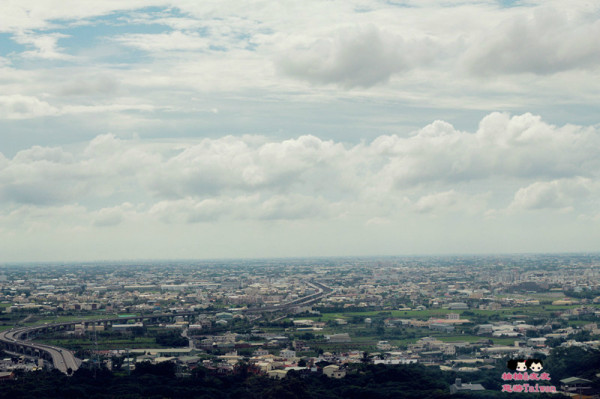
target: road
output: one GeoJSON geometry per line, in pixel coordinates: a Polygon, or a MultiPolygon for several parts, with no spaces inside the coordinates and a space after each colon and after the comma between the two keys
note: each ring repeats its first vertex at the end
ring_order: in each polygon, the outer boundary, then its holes
{"type": "MultiPolygon", "coordinates": [[[[28,349],[34,355],[38,356],[35,351],[48,354],[52,360],[54,367],[67,375],[77,370],[81,364],[81,360],[75,357],[73,353],[67,349],[55,346],[36,343],[22,338],[34,334],[37,330],[41,330],[49,328],[66,327],[72,325],[82,323],[122,322],[131,319],[142,319],[166,317],[171,317],[175,315],[194,315],[198,312],[183,312],[185,313],[167,314],[156,314],[141,316],[135,316],[120,318],[110,318],[90,320],[91,319],[41,325],[35,326],[14,328],[6,331],[0,332],[0,343],[2,343],[8,348],[19,347],[28,349]]],[[[300,306],[304,306],[312,304],[320,300],[330,294],[334,290],[324,285],[315,281],[307,283],[317,290],[316,293],[285,303],[274,306],[247,309],[242,312],[248,314],[255,313],[265,313],[284,312],[300,306]]]]}
{"type": "Polygon", "coordinates": [[[48,354],[52,360],[53,366],[57,369],[66,374],[72,373],[78,369],[81,363],[80,359],[76,358],[72,352],[66,349],[54,346],[36,343],[18,338],[22,335],[35,330],[41,326],[37,326],[35,327],[25,327],[8,330],[0,333],[0,342],[1,342],[10,347],[17,347],[28,348],[34,355],[36,352],[48,354]]]}

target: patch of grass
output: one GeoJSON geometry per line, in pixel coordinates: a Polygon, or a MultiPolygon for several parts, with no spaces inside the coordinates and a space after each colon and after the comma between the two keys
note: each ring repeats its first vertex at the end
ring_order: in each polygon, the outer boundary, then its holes
{"type": "MultiPolygon", "coordinates": [[[[296,319],[310,319],[314,321],[320,320],[326,322],[340,318],[350,321],[353,316],[370,317],[385,317],[426,320],[432,317],[445,318],[448,313],[460,313],[462,318],[469,318],[471,312],[476,316],[494,316],[492,315],[507,316],[521,315],[528,316],[542,316],[549,317],[554,312],[567,310],[579,307],[580,305],[537,305],[535,306],[511,307],[503,308],[496,310],[483,310],[477,309],[461,310],[437,309],[429,309],[421,311],[414,310],[408,311],[395,310],[389,311],[342,312],[328,313],[324,313],[319,317],[300,317],[296,319]],[[463,316],[464,312],[469,312],[468,314],[463,316]]],[[[586,305],[591,307],[600,308],[599,304],[586,305]]]]}
{"type": "Polygon", "coordinates": [[[479,336],[469,335],[452,335],[454,336],[435,337],[438,339],[444,342],[467,342],[471,343],[476,342],[487,339],[487,338],[479,336]]]}

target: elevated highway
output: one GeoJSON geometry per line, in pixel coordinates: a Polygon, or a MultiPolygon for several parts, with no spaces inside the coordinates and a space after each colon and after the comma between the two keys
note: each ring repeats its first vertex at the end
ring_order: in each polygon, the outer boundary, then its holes
{"type": "MultiPolygon", "coordinates": [[[[121,323],[131,320],[137,321],[150,320],[156,322],[166,319],[172,319],[177,316],[190,316],[208,312],[196,312],[167,313],[129,316],[125,317],[111,317],[92,320],[88,319],[57,323],[50,323],[34,326],[14,328],[0,333],[0,343],[6,350],[45,359],[53,364],[55,368],[66,374],[70,374],[78,369],[81,364],[81,359],[76,358],[73,353],[67,349],[55,346],[37,343],[29,340],[40,334],[68,329],[77,324],[82,324],[86,327],[96,325],[108,326],[116,322],[121,323]]],[[[307,283],[317,289],[316,293],[288,302],[273,306],[244,309],[241,313],[250,314],[289,312],[296,308],[313,304],[330,294],[334,290],[324,285],[315,281],[307,283]]]]}
{"type": "Polygon", "coordinates": [[[7,350],[14,352],[26,354],[47,360],[53,364],[55,368],[66,374],[70,374],[78,369],[81,363],[80,359],[76,358],[72,352],[66,349],[50,345],[41,344],[21,339],[37,327],[27,327],[8,330],[0,333],[0,341],[7,350]]]}

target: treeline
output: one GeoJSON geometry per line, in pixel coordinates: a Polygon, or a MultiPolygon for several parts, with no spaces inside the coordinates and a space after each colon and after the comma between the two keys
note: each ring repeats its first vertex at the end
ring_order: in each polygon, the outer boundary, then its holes
{"type": "Polygon", "coordinates": [[[578,292],[576,292],[572,290],[569,290],[564,293],[568,297],[579,299],[593,299],[597,297],[600,297],[600,290],[585,290],[578,292]]]}
{"type": "MultiPolygon", "coordinates": [[[[71,378],[57,371],[24,373],[19,371],[16,379],[0,382],[0,399],[29,398],[80,398],[93,399],[116,398],[136,399],[141,398],[153,398],[294,399],[308,398],[315,399],[350,399],[367,398],[371,399],[414,398],[434,399],[450,397],[449,386],[461,375],[464,382],[481,383],[487,390],[479,392],[459,392],[451,398],[532,398],[530,393],[500,393],[502,384],[501,375],[508,370],[504,361],[498,363],[495,368],[462,375],[452,372],[441,372],[439,368],[414,365],[385,366],[361,363],[351,365],[344,379],[332,379],[318,373],[290,371],[285,379],[279,380],[254,374],[251,366],[240,364],[230,375],[218,375],[215,371],[199,367],[193,369],[190,376],[180,378],[176,364],[166,362],[158,364],[140,363],[130,375],[117,375],[105,369],[92,370],[84,369],[77,370],[71,378]]],[[[593,391],[600,391],[600,378],[596,376],[600,367],[600,351],[574,347],[555,349],[550,357],[544,359],[544,369],[552,378],[551,384],[560,387],[560,380],[569,377],[579,377],[591,380],[593,391]]],[[[535,394],[536,398],[560,399],[563,395],[535,394]]]]}
{"type": "MultiPolygon", "coordinates": [[[[16,380],[2,382],[0,398],[86,398],[90,399],[121,398],[133,399],[142,398],[158,398],[289,399],[309,398],[314,399],[356,399],[360,398],[379,399],[406,398],[433,399],[449,397],[449,387],[457,375],[442,372],[437,368],[418,365],[402,366],[390,366],[358,364],[344,379],[332,379],[316,373],[301,374],[290,370],[286,378],[279,380],[252,374],[247,367],[241,366],[231,375],[216,375],[201,367],[194,369],[190,377],[176,378],[177,370],[175,364],[166,362],[156,365],[148,363],[138,364],[136,370],[130,375],[121,376],[113,374],[105,369],[98,370],[80,369],[70,378],[57,371],[20,374],[16,380]]],[[[525,394],[505,394],[495,389],[477,393],[458,393],[452,398],[531,398],[525,394]]],[[[543,394],[536,398],[546,398],[543,394]]]]}

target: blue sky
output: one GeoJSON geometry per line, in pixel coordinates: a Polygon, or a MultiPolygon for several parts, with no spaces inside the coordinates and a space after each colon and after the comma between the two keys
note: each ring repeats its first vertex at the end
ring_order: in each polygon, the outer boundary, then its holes
{"type": "Polygon", "coordinates": [[[379,1],[367,0],[318,2],[140,1],[59,1],[26,0],[1,4],[0,45],[0,232],[0,261],[418,254],[504,252],[597,251],[600,240],[599,124],[600,6],[587,1],[379,1]]]}

